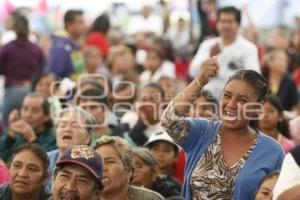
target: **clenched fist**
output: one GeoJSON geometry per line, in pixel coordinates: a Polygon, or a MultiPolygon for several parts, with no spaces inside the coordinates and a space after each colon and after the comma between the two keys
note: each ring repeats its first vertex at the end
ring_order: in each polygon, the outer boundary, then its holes
{"type": "Polygon", "coordinates": [[[216,76],[218,71],[219,66],[217,61],[216,57],[213,57],[208,59],[203,62],[200,70],[198,74],[195,79],[196,79],[196,82],[203,86],[208,83],[209,79],[216,76]]]}

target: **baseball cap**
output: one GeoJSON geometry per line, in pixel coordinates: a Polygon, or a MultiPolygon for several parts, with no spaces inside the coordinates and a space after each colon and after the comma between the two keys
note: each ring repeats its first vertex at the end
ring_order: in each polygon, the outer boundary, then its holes
{"type": "Polygon", "coordinates": [[[180,148],[174,141],[166,132],[162,131],[163,132],[159,132],[151,135],[148,140],[145,144],[144,146],[150,147],[148,146],[150,145],[157,141],[164,141],[173,145],[175,148],[177,152],[178,153],[180,149],[180,148]]]}
{"type": "Polygon", "coordinates": [[[100,155],[99,155],[92,149],[85,145],[77,145],[68,148],[64,151],[60,159],[56,164],[56,166],[59,166],[67,164],[77,164],[81,166],[90,172],[96,179],[100,184],[101,187],[102,185],[102,181],[103,167],[100,155]]]}

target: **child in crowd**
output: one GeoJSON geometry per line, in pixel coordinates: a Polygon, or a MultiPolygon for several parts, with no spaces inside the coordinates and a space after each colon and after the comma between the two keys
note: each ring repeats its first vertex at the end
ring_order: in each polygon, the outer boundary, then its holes
{"type": "Polygon", "coordinates": [[[172,170],[173,164],[177,161],[180,149],[173,140],[167,133],[163,132],[159,132],[152,135],[149,139],[145,144],[146,148],[147,146],[154,156],[158,164],[159,170],[159,175],[160,177],[164,177],[169,181],[174,182],[178,188],[179,191],[181,191],[181,186],[177,179],[173,176],[172,170]]]}
{"type": "Polygon", "coordinates": [[[152,154],[148,149],[140,147],[136,147],[134,148],[133,149],[133,159],[135,166],[134,174],[133,179],[131,183],[136,186],[143,187],[147,188],[159,193],[160,194],[166,198],[170,197],[179,196],[181,191],[177,188],[176,184],[167,180],[158,176],[158,167],[157,162],[152,154]]]}
{"type": "Polygon", "coordinates": [[[218,119],[218,101],[216,98],[211,92],[207,90],[203,90],[196,94],[198,96],[197,97],[193,102],[193,107],[190,108],[190,116],[196,118],[200,117],[203,118],[214,120],[218,119]]]}
{"type": "Polygon", "coordinates": [[[93,46],[88,46],[90,47],[86,47],[83,52],[86,73],[91,74],[103,73],[104,74],[109,74],[109,70],[108,69],[103,63],[103,58],[97,47],[93,46]]]}
{"type": "Polygon", "coordinates": [[[278,177],[280,173],[279,171],[273,171],[266,175],[262,180],[258,188],[258,190],[255,197],[255,200],[272,200],[273,192],[273,190],[275,186],[278,179],[278,177]]]}
{"type": "Polygon", "coordinates": [[[272,96],[267,96],[264,101],[263,106],[264,106],[264,110],[259,121],[259,129],[263,132],[276,140],[281,144],[283,148],[286,153],[295,146],[293,142],[289,140],[290,136],[288,127],[288,123],[284,117],[283,110],[282,106],[280,102],[276,97],[272,96]]]}
{"type": "Polygon", "coordinates": [[[288,72],[288,57],[285,51],[281,49],[272,49],[266,56],[266,66],[263,68],[262,73],[265,77],[268,82],[268,85],[272,95],[277,96],[283,106],[284,110],[290,110],[298,103],[299,99],[297,90],[296,86],[288,72]]]}

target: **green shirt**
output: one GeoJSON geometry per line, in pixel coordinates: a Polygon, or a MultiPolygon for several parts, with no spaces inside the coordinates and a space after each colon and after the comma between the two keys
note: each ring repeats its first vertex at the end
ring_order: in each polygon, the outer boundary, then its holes
{"type": "MultiPolygon", "coordinates": [[[[22,135],[18,134],[17,134],[15,138],[13,138],[6,133],[6,134],[1,137],[0,142],[0,158],[7,162],[10,158],[12,154],[18,146],[19,146],[28,142],[27,141],[22,135]]],[[[53,128],[46,130],[38,134],[37,133],[37,138],[34,142],[39,144],[44,148],[46,152],[53,150],[57,148],[56,144],[56,140],[55,133],[53,128]]]]}

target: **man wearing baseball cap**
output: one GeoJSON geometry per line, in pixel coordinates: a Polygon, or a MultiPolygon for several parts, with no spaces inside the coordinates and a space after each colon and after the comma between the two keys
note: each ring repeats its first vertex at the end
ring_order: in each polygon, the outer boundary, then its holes
{"type": "Polygon", "coordinates": [[[85,145],[79,145],[70,147],[65,150],[60,160],[56,163],[56,167],[54,175],[53,192],[52,196],[53,200],[59,200],[63,199],[74,200],[92,200],[97,199],[97,195],[102,188],[102,181],[103,167],[100,156],[96,152],[85,145]]]}

